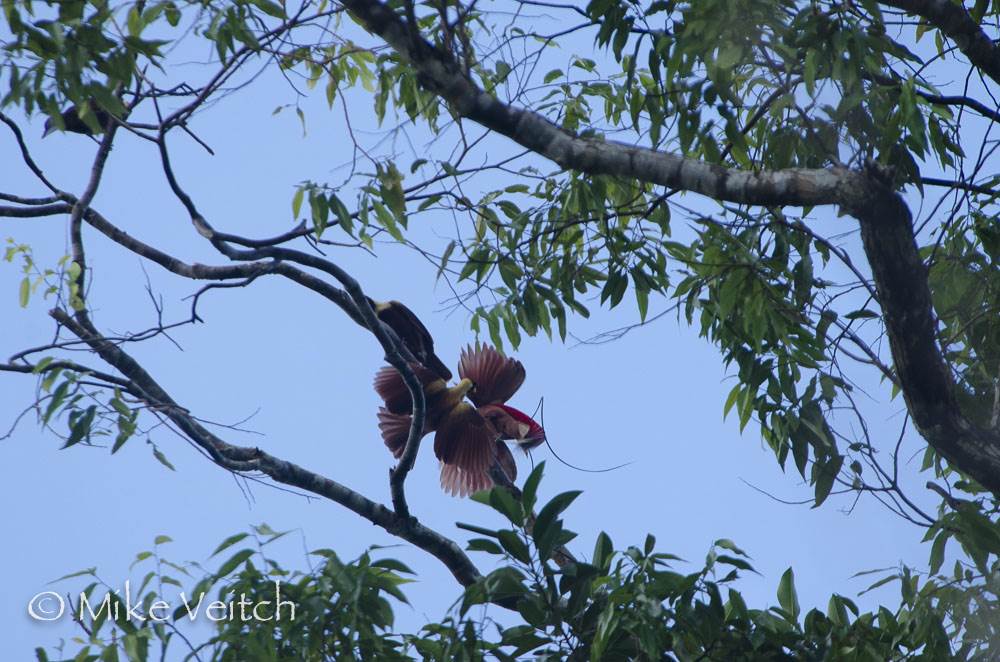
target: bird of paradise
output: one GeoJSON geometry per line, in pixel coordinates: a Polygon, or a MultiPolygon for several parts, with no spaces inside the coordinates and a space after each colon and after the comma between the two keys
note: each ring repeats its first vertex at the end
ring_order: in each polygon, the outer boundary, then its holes
{"type": "MultiPolygon", "coordinates": [[[[506,403],[520,387],[526,375],[522,362],[504,356],[493,347],[478,344],[462,350],[458,366],[459,382],[450,387],[437,371],[416,363],[410,364],[425,390],[426,413],[423,434],[435,433],[434,452],[441,464],[441,486],[452,495],[463,496],[491,487],[494,483],[489,471],[497,463],[511,481],[516,480],[516,463],[505,441],[512,441],[525,452],[545,441],[545,433],[542,427],[528,415],[506,403]]],[[[402,377],[394,367],[383,367],[375,375],[374,388],[386,405],[378,411],[379,428],[385,443],[396,459],[403,454],[411,422],[412,402],[402,377]]]]}

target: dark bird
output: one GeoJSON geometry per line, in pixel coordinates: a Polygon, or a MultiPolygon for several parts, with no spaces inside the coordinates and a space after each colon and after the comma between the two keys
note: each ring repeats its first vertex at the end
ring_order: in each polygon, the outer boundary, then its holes
{"type": "MultiPolygon", "coordinates": [[[[77,106],[73,105],[60,114],[63,125],[62,130],[81,134],[89,136],[94,136],[94,131],[79,117],[77,106]]],[[[102,129],[107,126],[108,121],[110,117],[109,113],[100,108],[96,103],[90,102],[89,106],[95,120],[102,129]]],[[[52,117],[48,117],[44,125],[43,138],[55,131],[60,129],[52,117]]]]}
{"type": "MultiPolygon", "coordinates": [[[[526,451],[543,442],[546,434],[540,425],[524,413],[505,404],[524,381],[525,371],[520,361],[504,357],[491,346],[463,349],[459,366],[460,382],[452,387],[430,370],[417,364],[412,366],[424,388],[426,413],[423,435],[435,432],[434,451],[441,464],[441,485],[444,490],[454,495],[463,496],[491,487],[494,483],[490,475],[490,468],[497,463],[511,481],[516,480],[516,464],[504,440],[513,440],[526,451]]],[[[386,405],[378,411],[379,428],[386,445],[397,459],[402,455],[409,432],[412,408],[411,399],[400,374],[393,367],[384,367],[376,375],[373,386],[386,405]]]]}
{"type": "Polygon", "coordinates": [[[437,376],[446,381],[452,379],[452,373],[434,353],[434,345],[432,336],[416,315],[409,308],[397,301],[378,302],[366,297],[379,319],[392,329],[409,350],[420,362],[437,376]]]}

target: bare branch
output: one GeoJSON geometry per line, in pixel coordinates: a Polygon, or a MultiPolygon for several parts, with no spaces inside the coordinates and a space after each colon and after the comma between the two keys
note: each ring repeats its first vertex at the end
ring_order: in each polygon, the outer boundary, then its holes
{"type": "Polygon", "coordinates": [[[86,343],[94,352],[126,377],[132,391],[149,406],[165,416],[199,447],[208,453],[216,464],[230,471],[241,472],[260,471],[279,483],[289,485],[338,503],[396,536],[413,544],[441,560],[463,586],[469,586],[482,576],[469,558],[454,541],[423,525],[408,515],[395,512],[336,481],[269,454],[259,449],[229,444],[202,426],[187,410],[176,403],[141,365],[122,349],[104,338],[87,321],[72,317],[59,308],[49,312],[53,318],[86,343]]]}

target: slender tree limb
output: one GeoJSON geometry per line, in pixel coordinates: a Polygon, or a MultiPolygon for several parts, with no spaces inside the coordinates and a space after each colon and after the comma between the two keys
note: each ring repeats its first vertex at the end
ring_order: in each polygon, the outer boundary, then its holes
{"type": "Polygon", "coordinates": [[[26,144],[22,133],[17,124],[6,115],[0,112],[0,120],[10,128],[14,135],[24,162],[40,182],[53,193],[57,195],[62,192],[50,182],[41,169],[35,162],[31,156],[26,144]]]}
{"type": "Polygon", "coordinates": [[[39,206],[11,207],[13,206],[0,206],[0,217],[26,218],[30,218],[59,215],[69,212],[68,206],[63,203],[56,203],[39,206]]]}
{"type": "Polygon", "coordinates": [[[404,515],[387,508],[336,481],[257,449],[229,444],[201,425],[187,410],[176,403],[145,369],[121,348],[105,339],[93,328],[59,308],[49,312],[54,319],[87,344],[98,356],[125,376],[133,392],[150,407],[165,416],[196,444],[210,455],[215,463],[224,468],[236,472],[260,471],[279,483],[296,487],[340,504],[390,533],[435,556],[446,566],[461,585],[470,586],[482,576],[469,558],[454,541],[404,515]]]}
{"type": "Polygon", "coordinates": [[[409,518],[410,514],[405,495],[405,479],[413,467],[423,434],[426,412],[426,404],[422,385],[409,364],[417,360],[390,328],[378,319],[358,281],[340,267],[328,260],[293,249],[274,246],[265,246],[240,250],[233,247],[219,235],[199,211],[193,200],[181,186],[172,168],[165,133],[161,130],[158,140],[162,168],[171,190],[187,211],[196,230],[218,250],[231,259],[243,261],[267,258],[297,263],[329,274],[339,282],[349,297],[351,303],[344,302],[343,309],[353,311],[352,318],[362,323],[376,338],[382,347],[386,361],[400,372],[410,394],[412,405],[412,418],[408,438],[402,455],[390,475],[390,488],[394,510],[403,518],[409,518]]]}
{"type": "MultiPolygon", "coordinates": [[[[93,162],[90,177],[83,194],[73,202],[70,214],[70,241],[73,260],[79,268],[75,279],[77,288],[77,296],[82,303],[85,297],[86,261],[82,240],[82,224],[83,216],[97,192],[103,175],[105,166],[119,125],[114,120],[110,119],[93,162]]],[[[86,316],[85,308],[82,304],[77,311],[77,316],[81,318],[86,316]]]]}
{"type": "Polygon", "coordinates": [[[54,360],[39,368],[36,364],[0,363],[0,372],[13,372],[27,374],[43,374],[57,370],[67,370],[94,377],[108,383],[112,384],[132,393],[131,382],[116,376],[90,368],[72,361],[62,360],[54,360]]]}

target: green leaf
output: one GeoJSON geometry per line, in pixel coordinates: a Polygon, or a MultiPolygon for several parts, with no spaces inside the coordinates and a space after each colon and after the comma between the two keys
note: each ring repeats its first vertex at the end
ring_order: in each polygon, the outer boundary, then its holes
{"type": "Polygon", "coordinates": [[[558,516],[583,492],[579,491],[569,491],[557,495],[543,507],[537,517],[532,530],[532,535],[541,553],[545,555],[549,552],[561,528],[556,522],[558,516]]]}
{"type": "Polygon", "coordinates": [[[293,218],[297,219],[300,213],[301,207],[304,197],[305,191],[305,187],[299,187],[293,196],[292,203],[293,218]]]}
{"type": "MultiPolygon", "coordinates": [[[[465,530],[482,535],[486,535],[492,537],[497,537],[499,532],[482,527],[477,525],[460,522],[456,522],[456,527],[465,530]]],[[[471,500],[477,501],[485,505],[489,505],[488,494],[487,492],[480,492],[470,496],[471,500]]]]}
{"type": "Polygon", "coordinates": [[[329,206],[327,197],[316,192],[310,192],[310,197],[311,213],[316,236],[320,237],[328,224],[329,212],[329,206]]]}
{"type": "Polygon", "coordinates": [[[731,551],[742,556],[749,558],[749,555],[735,544],[731,539],[718,539],[713,544],[714,546],[730,550],[731,551]]]}
{"type": "Polygon", "coordinates": [[[29,301],[31,286],[30,279],[26,276],[20,281],[19,296],[19,302],[21,307],[23,308],[27,307],[29,301]]]}
{"type": "Polygon", "coordinates": [[[499,540],[504,549],[516,560],[526,564],[531,563],[531,556],[527,546],[516,532],[509,530],[500,530],[498,533],[499,540]]]}
{"type": "Polygon", "coordinates": [[[36,365],[32,369],[32,374],[38,374],[42,373],[45,369],[54,359],[54,357],[48,356],[38,361],[36,365]]]}
{"type": "Polygon", "coordinates": [[[592,561],[595,566],[599,568],[602,572],[607,573],[610,568],[610,563],[614,554],[613,544],[608,534],[602,531],[598,536],[595,545],[592,561]]]}
{"type": "Polygon", "coordinates": [[[240,533],[228,537],[220,543],[218,547],[213,551],[210,557],[213,557],[231,546],[247,538],[250,534],[245,532],[240,533]]]}
{"type": "Polygon", "coordinates": [[[269,0],[247,0],[247,1],[260,9],[265,13],[275,18],[284,19],[286,16],[284,9],[278,4],[269,0]]]}
{"type": "Polygon", "coordinates": [[[71,379],[66,379],[56,388],[42,417],[43,423],[48,423],[51,417],[64,401],[73,382],[71,379]]]}
{"type": "Polygon", "coordinates": [[[414,571],[408,566],[402,562],[392,558],[377,559],[371,563],[371,567],[385,569],[400,573],[415,575],[414,571]]]}
{"type": "Polygon", "coordinates": [[[937,574],[943,564],[946,545],[950,535],[948,531],[941,531],[936,537],[932,545],[929,562],[929,567],[931,574],[937,574]]]}
{"type": "Polygon", "coordinates": [[[779,582],[777,596],[779,603],[783,610],[789,614],[796,623],[800,613],[800,608],[794,584],[794,574],[793,570],[790,566],[783,574],[779,582]]]}
{"type": "Polygon", "coordinates": [[[255,550],[248,548],[244,548],[232,556],[224,563],[220,567],[215,573],[215,577],[220,578],[224,577],[228,575],[254,555],[255,550]]]}
{"type": "Polygon", "coordinates": [[[160,462],[164,466],[172,471],[176,471],[175,467],[171,464],[167,458],[159,449],[154,446],[153,449],[153,454],[156,460],[160,462]]]}
{"type": "Polygon", "coordinates": [[[66,449],[85,439],[90,437],[93,421],[96,414],[96,405],[90,405],[82,415],[78,415],[71,425],[70,435],[61,449],[66,449]]]}
{"type": "Polygon", "coordinates": [[[545,465],[545,461],[540,461],[533,469],[525,481],[522,488],[522,502],[525,512],[531,512],[536,502],[537,490],[543,475],[545,465]]]}
{"type": "Polygon", "coordinates": [[[826,499],[830,494],[836,478],[839,474],[844,462],[844,456],[836,455],[823,462],[816,462],[813,466],[815,485],[815,502],[813,508],[819,507],[826,499]]]}
{"type": "Polygon", "coordinates": [[[91,576],[96,576],[96,572],[97,568],[95,566],[71,573],[60,577],[47,583],[51,584],[68,579],[86,575],[91,576]]]}
{"type": "Polygon", "coordinates": [[[453,240],[449,242],[442,254],[436,276],[437,281],[442,275],[447,267],[450,258],[456,247],[456,242],[453,240]]]}
{"type": "Polygon", "coordinates": [[[636,299],[641,322],[645,323],[648,309],[649,290],[636,286],[635,291],[636,299]]]}
{"type": "Polygon", "coordinates": [[[336,194],[331,193],[328,200],[329,206],[333,211],[341,227],[348,235],[353,236],[353,219],[350,213],[346,207],[336,194]]]}
{"type": "Polygon", "coordinates": [[[487,492],[490,506],[502,514],[516,526],[523,526],[524,520],[524,513],[520,504],[507,489],[500,487],[496,487],[487,492]]]}

